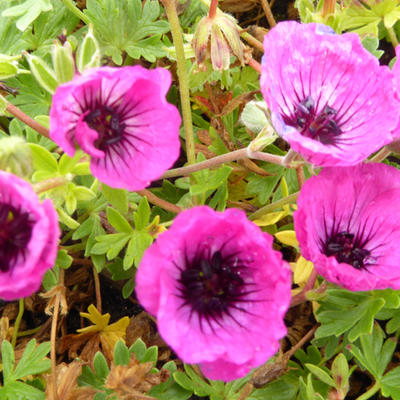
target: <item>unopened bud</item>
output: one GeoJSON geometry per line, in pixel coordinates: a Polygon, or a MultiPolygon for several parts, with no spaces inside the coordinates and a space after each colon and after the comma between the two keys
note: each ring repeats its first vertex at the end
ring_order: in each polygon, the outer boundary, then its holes
{"type": "Polygon", "coordinates": [[[0,139],[0,169],[10,173],[12,173],[21,177],[30,177],[33,170],[33,165],[31,151],[29,145],[21,138],[12,136],[0,139]]]}
{"type": "Polygon", "coordinates": [[[82,43],[78,48],[77,53],[77,67],[79,72],[82,73],[84,70],[100,66],[100,50],[98,42],[93,33],[93,29],[92,25],[89,25],[89,30],[84,39],[82,43]]]}
{"type": "Polygon", "coordinates": [[[55,71],[56,76],[59,83],[64,83],[72,80],[75,74],[75,64],[74,59],[72,53],[72,48],[70,42],[66,41],[61,45],[59,42],[55,41],[52,50],[52,58],[53,64],[55,71]]]}
{"type": "Polygon", "coordinates": [[[25,52],[24,54],[29,64],[32,73],[35,78],[44,89],[53,95],[58,85],[58,81],[55,72],[44,60],[37,56],[25,52]]]}
{"type": "Polygon", "coordinates": [[[197,62],[201,69],[205,69],[205,62],[207,58],[211,58],[213,69],[222,71],[228,69],[230,64],[230,58],[231,54],[235,55],[242,64],[244,64],[243,45],[240,39],[239,31],[234,18],[227,14],[223,13],[218,13],[218,15],[212,18],[208,16],[202,18],[197,25],[192,44],[194,49],[197,62]]]}

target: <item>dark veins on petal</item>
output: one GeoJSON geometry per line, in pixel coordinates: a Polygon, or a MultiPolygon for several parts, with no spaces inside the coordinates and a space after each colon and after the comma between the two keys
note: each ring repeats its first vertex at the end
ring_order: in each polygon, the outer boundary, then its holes
{"type": "Polygon", "coordinates": [[[246,296],[256,291],[247,287],[254,284],[245,281],[248,274],[248,268],[235,254],[223,255],[220,250],[210,254],[206,251],[199,252],[191,261],[186,256],[185,265],[181,270],[181,274],[178,283],[179,296],[184,300],[183,306],[188,305],[191,309],[190,317],[193,313],[197,313],[201,324],[205,320],[213,330],[212,322],[214,321],[221,326],[221,319],[226,315],[231,318],[240,325],[232,313],[236,310],[246,311],[239,304],[252,301],[246,296]]]}
{"type": "Polygon", "coordinates": [[[22,211],[8,204],[2,203],[0,201],[0,270],[4,272],[12,270],[18,261],[26,259],[27,245],[31,237],[33,224],[28,213],[22,211]]]}
{"type": "Polygon", "coordinates": [[[319,141],[324,144],[335,144],[342,132],[338,124],[335,120],[337,113],[335,109],[327,105],[324,106],[321,111],[318,111],[311,96],[307,96],[295,106],[293,113],[289,116],[285,115],[281,116],[286,124],[294,127],[300,131],[302,135],[319,141]]]}

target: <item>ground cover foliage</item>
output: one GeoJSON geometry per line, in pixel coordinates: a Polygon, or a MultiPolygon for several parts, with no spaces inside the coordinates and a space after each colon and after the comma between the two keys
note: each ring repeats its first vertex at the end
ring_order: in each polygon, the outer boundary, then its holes
{"type": "MultiPolygon", "coordinates": [[[[400,36],[400,6],[397,0],[244,1],[100,0],[0,0],[0,171],[0,236],[0,312],[1,374],[0,399],[169,399],[253,400],[270,399],[400,399],[400,372],[398,339],[400,331],[400,290],[397,260],[399,170],[398,124],[399,116],[400,64],[396,65],[395,52],[400,36]],[[301,78],[302,97],[296,87],[295,63],[305,75],[320,44],[336,41],[332,28],[349,51],[340,61],[357,64],[354,75],[347,81],[345,98],[366,100],[352,113],[336,98],[323,108],[303,90],[308,86],[301,78]],[[256,297],[269,280],[268,273],[274,276],[265,312],[272,310],[248,358],[240,360],[240,339],[214,360],[211,355],[219,335],[260,331],[257,318],[240,308],[246,301],[255,307],[266,299],[256,297]],[[200,344],[187,335],[179,346],[171,339],[176,317],[187,306],[193,307],[186,323],[198,332],[207,360],[188,357],[186,349],[200,344]],[[184,302],[160,311],[168,281],[163,262],[180,271],[176,283],[184,302]],[[126,115],[125,102],[151,104],[150,118],[126,115]],[[99,85],[123,91],[116,113],[113,95],[87,95],[99,85]],[[218,250],[208,254],[202,247],[210,235],[218,239],[218,250]],[[132,144],[137,124],[154,134],[132,144]],[[172,255],[179,253],[180,236],[191,243],[178,262],[172,255]],[[323,244],[313,245],[313,233],[323,231],[329,236],[323,244]],[[364,136],[370,138],[355,150],[346,150],[347,144],[364,136]],[[33,215],[49,213],[42,225],[25,216],[28,211],[33,215]],[[322,209],[324,218],[333,210],[330,231],[317,212],[322,209]],[[350,210],[349,222],[340,226],[344,213],[336,208],[350,210]],[[121,154],[131,145],[134,155],[127,161],[121,154]],[[296,44],[279,52],[279,41],[296,44]],[[357,74],[372,77],[357,85],[357,74]],[[263,271],[246,275],[248,265],[263,271]],[[369,276],[383,258],[383,269],[369,276]],[[362,198],[359,206],[344,199],[362,198]],[[354,165],[366,159],[379,164],[354,165]],[[27,267],[34,252],[34,269],[27,267]],[[346,117],[357,118],[350,128],[346,117]],[[286,104],[297,98],[293,109],[286,104]],[[197,300],[207,293],[207,302],[197,300]],[[365,247],[371,240],[375,247],[365,247]]],[[[327,71],[341,70],[327,54],[336,46],[326,45],[327,71]]],[[[337,87],[350,68],[338,72],[337,87]]]]}

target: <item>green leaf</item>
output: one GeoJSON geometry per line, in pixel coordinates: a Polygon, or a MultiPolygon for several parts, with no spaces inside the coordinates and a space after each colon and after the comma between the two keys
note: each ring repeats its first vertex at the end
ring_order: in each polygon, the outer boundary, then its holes
{"type": "Polygon", "coordinates": [[[34,387],[23,382],[17,381],[10,381],[2,388],[3,394],[0,390],[0,398],[6,400],[6,399],[11,400],[21,399],[22,400],[45,400],[45,393],[42,391],[34,387]],[[2,397],[4,393],[6,397],[2,397]]]}
{"type": "Polygon", "coordinates": [[[130,353],[126,345],[120,340],[116,343],[114,350],[114,361],[115,365],[128,365],[130,360],[130,353]]]}
{"type": "Polygon", "coordinates": [[[82,152],[80,151],[76,151],[74,157],[69,157],[65,152],[60,158],[58,164],[58,168],[59,172],[63,175],[65,175],[68,173],[70,173],[73,168],[77,163],[82,156],[82,152]]]}
{"type": "Polygon", "coordinates": [[[5,340],[2,343],[1,350],[2,354],[3,372],[4,382],[10,381],[10,377],[14,366],[15,359],[14,358],[14,351],[12,346],[10,342],[9,342],[5,340]]]}
{"type": "Polygon", "coordinates": [[[148,225],[150,217],[150,208],[146,197],[142,197],[142,199],[141,199],[137,210],[134,214],[134,221],[136,230],[142,230],[148,225]]]}
{"type": "Polygon", "coordinates": [[[106,55],[111,56],[114,62],[118,65],[122,65],[122,52],[127,52],[131,57],[136,58],[145,57],[149,62],[154,62],[156,57],[163,57],[166,53],[164,46],[160,39],[161,35],[169,31],[169,26],[168,22],[162,20],[158,20],[161,10],[158,1],[154,0],[146,1],[143,6],[141,0],[87,0],[85,13],[93,23],[101,44],[106,55]]]}
{"type": "Polygon", "coordinates": [[[384,51],[380,50],[378,50],[379,44],[379,39],[376,37],[374,37],[367,36],[363,38],[362,43],[363,47],[371,53],[377,58],[380,59],[380,58],[384,53],[384,51]]]}
{"type": "Polygon", "coordinates": [[[154,366],[156,364],[158,357],[158,347],[156,346],[152,346],[148,348],[144,356],[141,360],[142,363],[149,362],[153,362],[154,366]]]}
{"type": "Polygon", "coordinates": [[[40,170],[47,171],[55,174],[58,168],[57,161],[48,150],[41,146],[36,144],[30,143],[29,145],[32,151],[33,161],[35,169],[40,170]]]}
{"type": "Polygon", "coordinates": [[[122,295],[124,299],[127,299],[132,293],[134,289],[135,282],[134,279],[129,279],[124,285],[122,289],[122,295]]]}
{"type": "Polygon", "coordinates": [[[71,256],[69,256],[67,251],[62,249],[58,250],[58,251],[56,260],[55,265],[64,269],[68,269],[71,266],[73,259],[71,256]]]}
{"type": "Polygon", "coordinates": [[[129,352],[132,353],[132,352],[135,353],[137,359],[141,362],[146,353],[146,351],[147,349],[145,344],[141,338],[138,338],[134,344],[129,348],[129,352]]]}
{"type": "Polygon", "coordinates": [[[304,365],[319,379],[328,385],[332,387],[335,387],[335,381],[331,378],[327,372],[320,368],[312,364],[307,363],[307,364],[304,365]]]}
{"type": "Polygon", "coordinates": [[[30,69],[33,75],[38,82],[45,90],[51,94],[55,94],[54,93],[58,85],[57,78],[54,71],[41,57],[24,52],[25,56],[29,64],[30,69]]]}
{"type": "Polygon", "coordinates": [[[399,385],[400,379],[400,367],[396,367],[388,372],[380,381],[381,385],[382,394],[386,397],[390,397],[394,400],[400,400],[400,389],[399,385]]]}
{"type": "Polygon", "coordinates": [[[72,237],[73,240],[78,240],[83,238],[87,236],[92,232],[95,222],[95,217],[91,214],[79,227],[73,234],[72,237]]]}
{"type": "Polygon", "coordinates": [[[124,258],[124,269],[128,269],[132,265],[131,260],[133,260],[136,266],[138,266],[143,256],[144,251],[151,245],[153,241],[153,237],[146,232],[134,231],[128,245],[125,258],[127,259],[127,262],[124,258]]]}
{"type": "Polygon", "coordinates": [[[265,400],[269,399],[278,400],[292,400],[296,399],[297,388],[283,379],[279,379],[270,383],[263,388],[254,390],[247,398],[247,400],[265,400]]]}
{"type": "Polygon", "coordinates": [[[113,254],[115,254],[114,258],[125,245],[129,239],[131,235],[124,233],[117,233],[113,234],[103,235],[96,237],[97,243],[92,247],[91,252],[93,254],[103,254],[109,251],[113,254]]]}
{"type": "Polygon", "coordinates": [[[80,46],[79,45],[76,57],[77,61],[76,62],[79,73],[83,73],[87,69],[98,67],[100,66],[100,57],[101,55],[99,45],[94,35],[92,30],[92,26],[90,24],[89,30],[80,46]]]}
{"type": "Polygon", "coordinates": [[[93,360],[93,365],[97,378],[104,382],[108,376],[108,375],[110,371],[106,360],[104,356],[101,352],[96,352],[96,353],[93,360]]]}
{"type": "Polygon", "coordinates": [[[337,289],[330,289],[326,292],[328,295],[325,300],[321,301],[321,305],[316,314],[317,319],[321,324],[315,334],[316,339],[333,335],[338,336],[349,330],[349,340],[354,341],[362,334],[371,333],[375,315],[381,309],[385,303],[384,299],[371,292],[349,292],[345,290],[337,289]]]}
{"type": "Polygon", "coordinates": [[[110,207],[107,207],[106,211],[107,217],[108,220],[117,232],[133,233],[133,229],[127,220],[116,210],[110,207]]]}
{"type": "Polygon", "coordinates": [[[128,200],[127,191],[123,189],[118,189],[112,188],[108,186],[103,183],[101,187],[102,187],[102,192],[109,203],[122,214],[126,214],[128,211],[128,200]]]}
{"type": "Polygon", "coordinates": [[[193,383],[189,377],[184,373],[180,371],[177,371],[173,373],[173,377],[176,382],[182,387],[185,389],[190,391],[194,391],[193,383]]]}
{"type": "Polygon", "coordinates": [[[42,373],[46,371],[51,368],[51,363],[49,359],[43,359],[50,351],[50,342],[45,342],[40,344],[36,347],[36,340],[32,339],[26,346],[23,354],[15,370],[9,378],[10,379],[17,380],[25,377],[29,375],[34,375],[42,373]]]}
{"type": "Polygon", "coordinates": [[[190,189],[190,193],[195,196],[202,194],[208,191],[212,191],[219,188],[221,186],[226,182],[233,168],[225,165],[220,168],[213,170],[202,171],[201,170],[202,174],[196,173],[193,174],[195,178],[198,183],[191,186],[190,189]]]}
{"type": "Polygon", "coordinates": [[[52,10],[51,0],[26,0],[21,4],[19,4],[12,7],[8,8],[2,12],[2,17],[19,17],[16,22],[17,28],[22,31],[25,31],[30,24],[39,16],[41,12],[52,10]]]}

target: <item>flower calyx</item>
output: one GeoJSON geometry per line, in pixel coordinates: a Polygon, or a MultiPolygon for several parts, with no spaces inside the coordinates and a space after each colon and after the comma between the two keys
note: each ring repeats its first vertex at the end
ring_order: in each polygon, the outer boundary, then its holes
{"type": "Polygon", "coordinates": [[[207,16],[202,18],[197,25],[192,44],[195,52],[196,60],[201,70],[206,70],[205,61],[210,58],[214,70],[225,70],[229,68],[231,55],[235,55],[242,65],[244,65],[244,46],[240,39],[239,31],[234,18],[227,14],[219,12],[216,16],[212,17],[207,16]]]}

